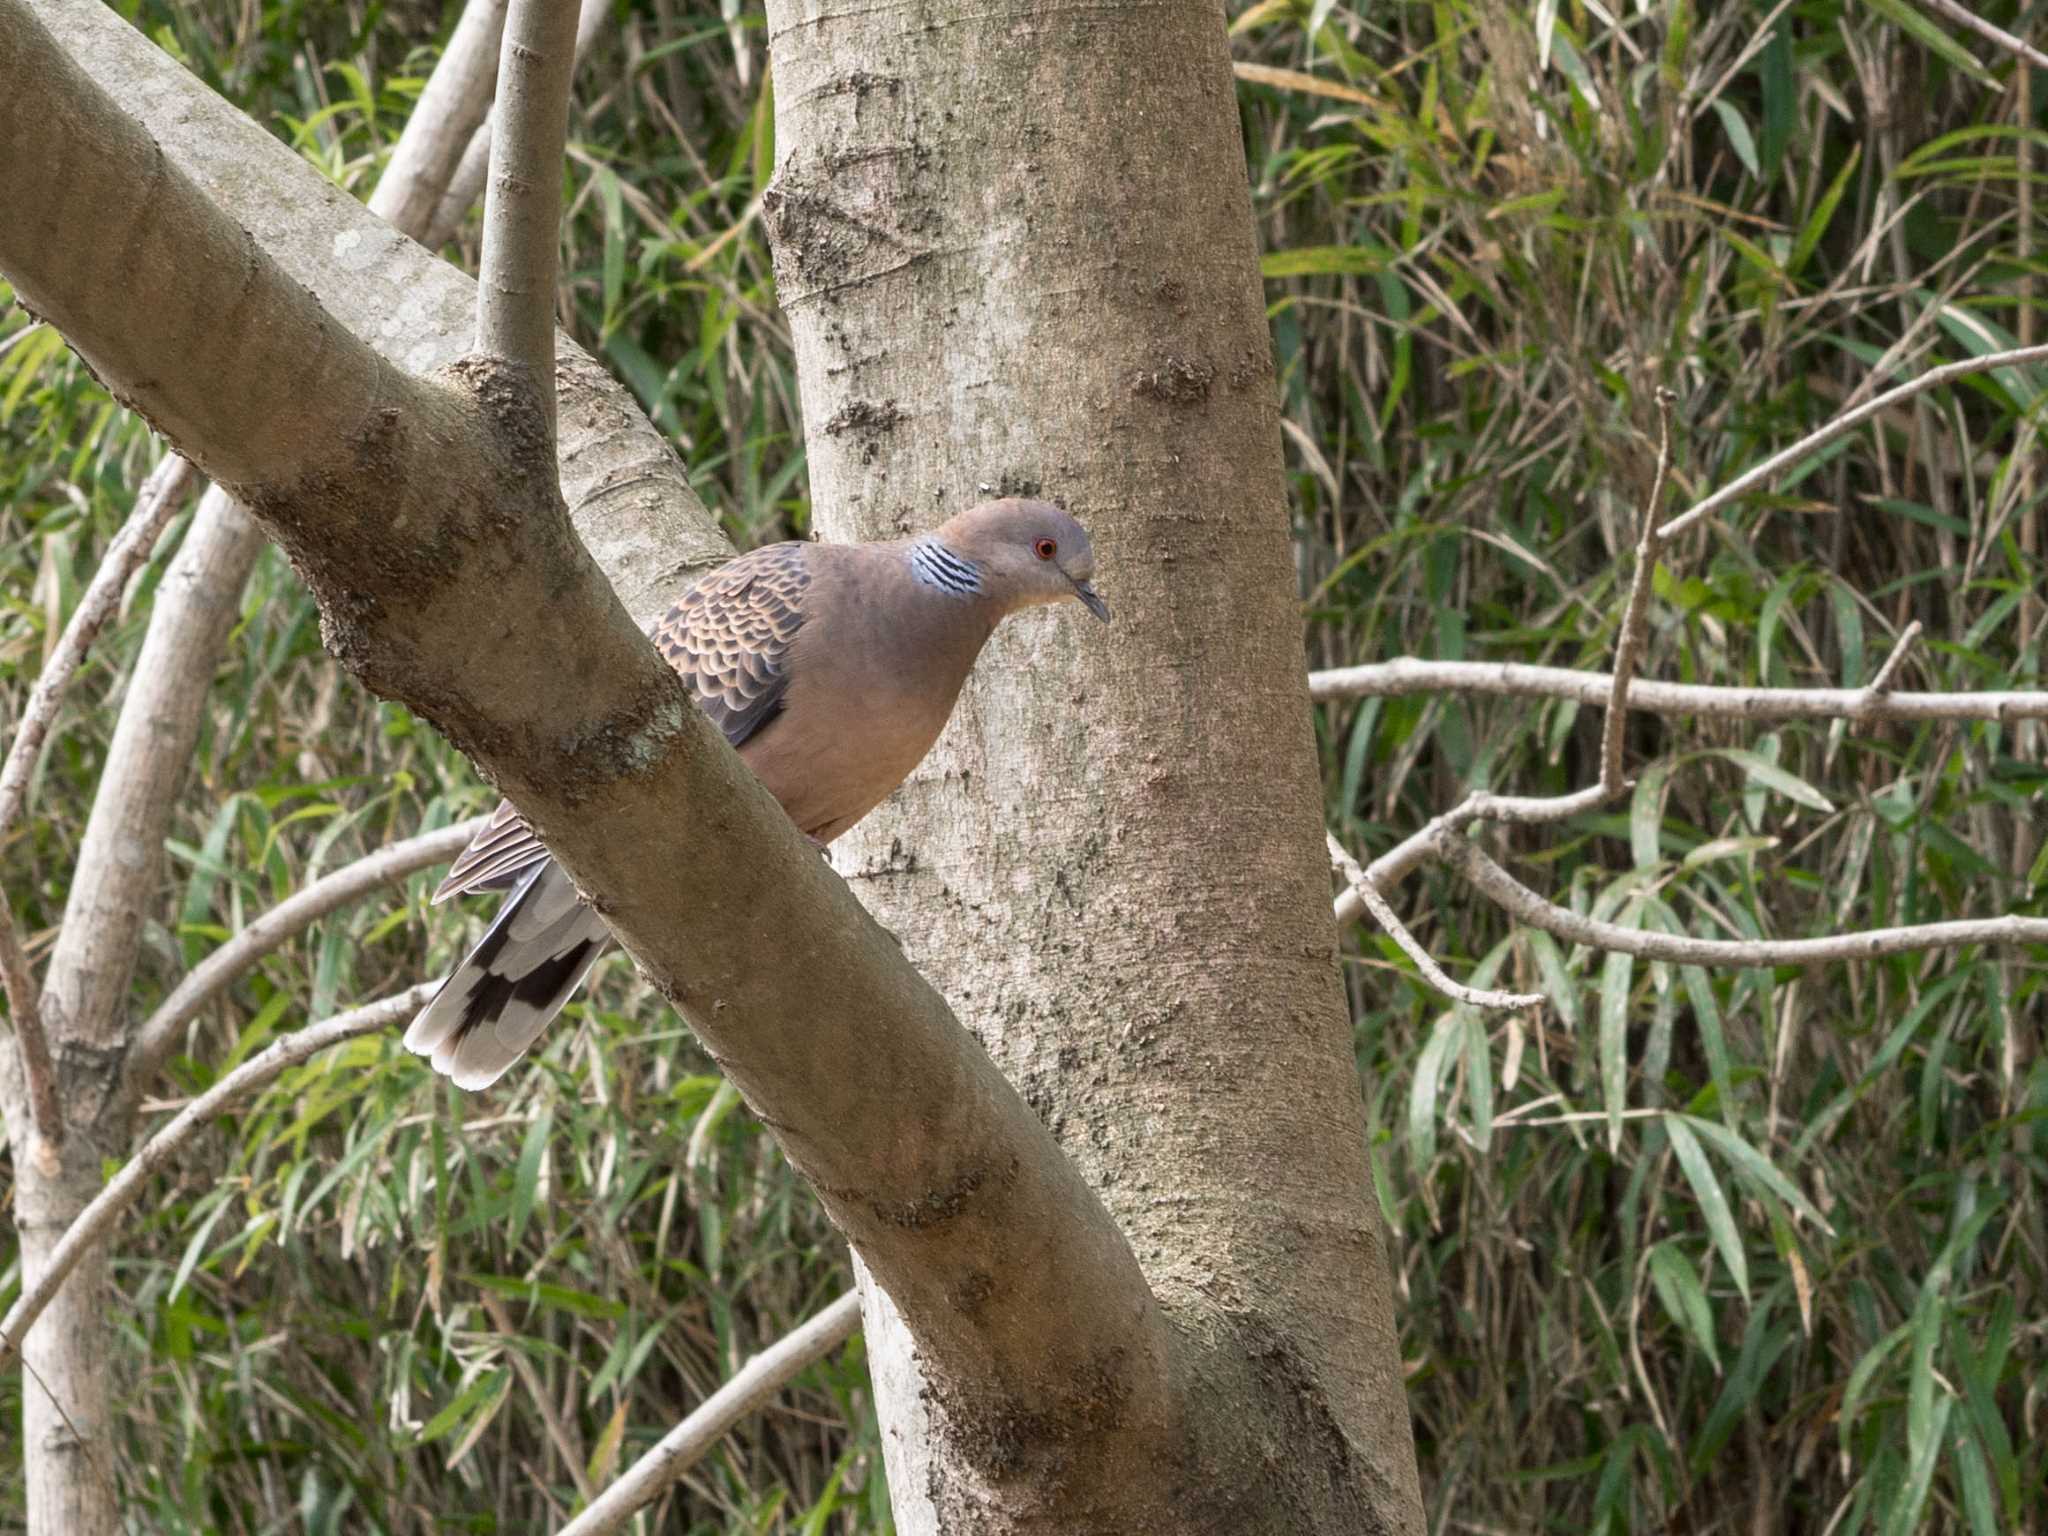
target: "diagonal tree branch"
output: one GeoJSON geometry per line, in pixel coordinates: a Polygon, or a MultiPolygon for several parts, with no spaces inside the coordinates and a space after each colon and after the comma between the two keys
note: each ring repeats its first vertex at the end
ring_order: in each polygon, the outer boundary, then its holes
{"type": "MultiPolygon", "coordinates": [[[[408,372],[420,374],[454,361],[471,345],[477,301],[475,282],[342,194],[292,151],[221,99],[98,0],[36,0],[31,9],[101,89],[130,109],[176,167],[254,238],[290,279],[315,296],[328,315],[408,372]]],[[[563,338],[557,344],[561,426],[558,456],[562,490],[580,535],[638,620],[656,618],[695,571],[731,555],[730,544],[689,486],[686,471],[665,439],[646,420],[628,392],[578,348],[563,338]]]]}
{"type": "Polygon", "coordinates": [[[1866,421],[1921,394],[1967,376],[2030,363],[2048,362],[2048,344],[2018,348],[1955,361],[1932,369],[1837,416],[1818,429],[1750,469],[1658,529],[1658,539],[1666,544],[1704,519],[1761,486],[1837,438],[1854,430],[1866,421]]]}
{"type": "MultiPolygon", "coordinates": [[[[487,116],[474,132],[419,238],[429,248],[438,249],[452,238],[466,216],[483,195],[488,172],[493,134],[493,116],[487,116]]],[[[583,0],[576,36],[576,62],[579,69],[586,60],[610,18],[610,0],[583,0]]]]}
{"type": "Polygon", "coordinates": [[[106,1237],[147,1185],[148,1179],[241,1096],[265,1086],[286,1070],[328,1047],[387,1027],[411,1014],[431,995],[433,984],[422,984],[292,1033],[240,1064],[187,1104],[128,1160],[70,1225],[39,1272],[0,1322],[0,1367],[12,1358],[30,1329],[87,1251],[106,1237]]]}
{"type": "Polygon", "coordinates": [[[1918,0],[1921,4],[1989,40],[2012,54],[2026,65],[2048,70],[2048,55],[2024,40],[1994,25],[1957,0],[1918,0]]]}
{"type": "Polygon", "coordinates": [[[861,1320],[859,1293],[850,1290],[796,1329],[748,1359],[736,1373],[557,1532],[555,1536],[613,1536],[641,1509],[681,1478],[743,1418],[764,1406],[795,1376],[858,1331],[861,1320]]]}
{"type": "Polygon", "coordinates": [[[130,1092],[139,1097],[156,1075],[184,1029],[212,1001],[263,958],[325,916],[419,870],[443,863],[461,851],[483,822],[479,817],[393,843],[326,875],[264,912],[194,966],[137,1031],[130,1055],[130,1092]]]}
{"type": "Polygon", "coordinates": [[[54,722],[61,697],[105,623],[113,616],[130,576],[143,564],[198,478],[190,463],[174,455],[164,459],[145,482],[128,521],[108,549],[36,683],[19,720],[0,775],[0,841],[10,833],[26,801],[28,783],[43,742],[54,722]]]}
{"type": "Polygon", "coordinates": [[[1468,838],[1444,832],[1436,836],[1434,854],[1512,916],[1557,937],[1598,949],[1677,963],[1722,966],[1802,965],[1865,959],[1977,944],[2048,944],[2048,919],[2015,915],[1876,929],[1819,938],[1790,940],[1712,940],[1625,927],[1579,914],[1550,902],[1522,884],[1468,838]]]}

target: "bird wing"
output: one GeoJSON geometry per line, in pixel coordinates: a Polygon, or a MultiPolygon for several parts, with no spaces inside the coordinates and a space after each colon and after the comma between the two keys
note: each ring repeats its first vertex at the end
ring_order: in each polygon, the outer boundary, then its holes
{"type": "Polygon", "coordinates": [[[758,548],[713,571],[689,589],[651,631],[656,646],[689,686],[699,705],[737,749],[780,713],[789,680],[789,648],[803,622],[810,575],[803,543],[787,542],[758,548]]]}
{"type": "MultiPolygon", "coordinates": [[[[700,706],[737,749],[780,714],[789,680],[788,648],[804,620],[804,599],[811,580],[802,542],[785,542],[758,548],[721,566],[693,584],[650,630],[656,647],[685,682],[700,706]]],[[[509,801],[501,801],[482,830],[452,865],[431,899],[437,903],[465,893],[509,887],[548,856],[545,847],[509,801]]]]}

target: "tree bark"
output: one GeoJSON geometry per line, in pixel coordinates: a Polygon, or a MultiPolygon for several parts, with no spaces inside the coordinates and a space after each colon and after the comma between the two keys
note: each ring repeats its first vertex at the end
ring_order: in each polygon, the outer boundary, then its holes
{"type": "Polygon", "coordinates": [[[413,706],[495,777],[766,1122],[917,1330],[956,1420],[974,1423],[991,1454],[1036,1455],[1051,1424],[1089,1457],[1087,1494],[1157,1503],[1160,1479],[1132,1475],[1169,1450],[1168,1339],[1128,1244],[1051,1136],[690,701],[581,544],[558,495],[554,443],[531,376],[489,358],[465,358],[422,380],[373,350],[290,275],[63,58],[18,0],[0,0],[0,74],[23,88],[0,101],[0,132],[19,152],[0,160],[0,201],[31,214],[0,225],[0,266],[27,303],[57,320],[116,397],[148,405],[197,465],[234,478],[234,490],[290,555],[321,605],[326,643],[367,685],[413,706]],[[188,342],[226,306],[247,322],[234,393],[249,415],[225,414],[188,342]],[[195,273],[176,267],[165,232],[234,261],[195,273]],[[160,290],[112,264],[76,258],[111,239],[160,290]]]}
{"type": "MultiPolygon", "coordinates": [[[[996,17],[953,0],[904,11],[832,0],[770,0],[780,165],[766,207],[804,392],[814,507],[829,537],[869,537],[927,525],[994,490],[1059,500],[1089,526],[1117,622],[1105,631],[1046,618],[1000,631],[944,739],[900,797],[839,845],[834,858],[1044,1119],[1123,1227],[1176,1334],[1182,1432],[1175,1498],[1145,1510],[1145,1530],[1420,1531],[1420,1502],[1346,1008],[1339,984],[1267,330],[1222,14],[1215,5],[1014,8],[996,17]]],[[[1052,1427],[1001,1462],[900,1354],[925,1340],[870,1308],[868,1321],[902,1531],[1138,1530],[1102,1518],[1053,1473],[1077,1458],[1052,1427]]]]}
{"type": "MultiPolygon", "coordinates": [[[[101,1167],[129,1152],[136,1106],[155,1073],[131,1058],[137,1021],[129,993],[144,922],[158,902],[164,840],[242,587],[266,536],[251,516],[217,488],[206,495],[158,596],[90,818],[44,989],[66,1130],[59,1146],[34,1146],[15,1052],[0,1049],[0,1103],[15,1150],[24,1279],[32,1284],[52,1247],[101,1186],[101,1167]]],[[[240,217],[249,251],[262,248],[394,358],[421,367],[451,360],[465,348],[474,286],[334,190],[295,155],[218,98],[103,6],[61,1],[35,8],[82,69],[136,108],[154,141],[112,161],[91,154],[92,133],[63,134],[63,154],[80,156],[70,194],[103,196],[110,217],[136,219],[137,241],[124,260],[160,263],[156,276],[172,289],[247,273],[247,259],[209,266],[181,242],[190,229],[151,220],[130,194],[144,165],[149,176],[187,175],[240,217]]],[[[558,385],[563,421],[560,474],[580,531],[634,613],[651,617],[696,567],[729,551],[667,446],[603,370],[565,343],[558,385]]],[[[100,1536],[120,1529],[110,1430],[118,1386],[104,1252],[92,1251],[23,1341],[27,1372],[23,1432],[31,1536],[100,1536]]],[[[480,109],[472,89],[442,96],[463,127],[451,147],[409,131],[372,207],[403,219],[429,212],[480,109]]],[[[225,388],[187,391],[213,410],[251,411],[225,388]]],[[[28,236],[63,225],[61,206],[42,206],[28,236]]],[[[231,385],[248,385],[252,371],[221,357],[231,385]]],[[[148,273],[109,270],[112,282],[144,279],[135,292],[151,292],[148,273]]],[[[123,248],[105,229],[86,261],[123,248]]],[[[143,309],[138,321],[180,312],[170,303],[143,309]]]]}

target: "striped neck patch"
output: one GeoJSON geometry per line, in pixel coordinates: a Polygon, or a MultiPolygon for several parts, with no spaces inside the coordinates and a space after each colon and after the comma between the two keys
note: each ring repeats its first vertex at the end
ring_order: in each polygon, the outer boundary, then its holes
{"type": "Polygon", "coordinates": [[[925,536],[914,541],[910,548],[909,561],[914,578],[921,584],[954,596],[964,597],[981,594],[983,587],[981,570],[976,564],[957,554],[933,536],[925,536]]]}

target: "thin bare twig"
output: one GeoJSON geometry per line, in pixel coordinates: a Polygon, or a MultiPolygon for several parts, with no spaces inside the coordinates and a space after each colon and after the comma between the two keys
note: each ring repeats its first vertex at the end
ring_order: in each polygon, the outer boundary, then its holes
{"type": "Polygon", "coordinates": [[[792,1377],[858,1331],[861,1316],[858,1295],[849,1291],[806,1323],[751,1358],[732,1377],[558,1532],[556,1536],[609,1536],[623,1528],[634,1513],[675,1482],[743,1418],[775,1396],[792,1377]]]}
{"type": "MultiPolygon", "coordinates": [[[[34,685],[0,771],[0,846],[4,846],[25,804],[35,762],[57,716],[63,694],[104,625],[116,611],[128,580],[148,556],[198,476],[188,461],[174,455],[163,460],[146,480],[127,522],[111,544],[34,685]]],[[[56,1096],[54,1065],[43,1024],[34,976],[14,923],[11,905],[0,897],[0,979],[4,984],[36,1132],[54,1144],[62,1142],[65,1127],[56,1096]]]]}
{"type": "Polygon", "coordinates": [[[1776,966],[1856,960],[1975,944],[2048,944],[2048,919],[2014,915],[1878,929],[1814,939],[1786,940],[1712,940],[1624,927],[1576,913],[1552,903],[1520,883],[1471,840],[1447,834],[1438,839],[1433,854],[1516,919],[1571,942],[1654,960],[1713,966],[1776,966]]]}
{"type": "Polygon", "coordinates": [[[0,1323],[0,1368],[12,1359],[28,1329],[60,1290],[64,1281],[88,1249],[108,1233],[141,1192],[149,1177],[241,1095],[268,1084],[290,1067],[335,1044],[384,1028],[410,1015],[427,1000],[437,984],[429,982],[309,1026],[279,1040],[226,1074],[158,1130],[78,1215],[51,1252],[47,1262],[0,1323]]]}
{"type": "Polygon", "coordinates": [[[1956,0],[1920,0],[1921,4],[1989,40],[2034,67],[2048,69],[2048,55],[2022,39],[1990,23],[1956,0]]]}
{"type": "Polygon", "coordinates": [[[2048,361],[2048,343],[1970,358],[1937,367],[1848,411],[1743,474],[1660,528],[1659,539],[1667,542],[1834,440],[1888,409],[1956,379],[2007,367],[2048,361]]]}
{"type": "MultiPolygon", "coordinates": [[[[1425,982],[1454,1001],[1481,1008],[1510,1010],[1537,1006],[1545,1000],[1543,993],[1525,994],[1474,988],[1453,980],[1446,974],[1369,881],[1365,872],[1334,835],[1326,833],[1326,840],[1332,861],[1347,883],[1346,895],[1353,896],[1416,965],[1425,982]]],[[[1336,914],[1342,922],[1346,907],[1340,897],[1336,914]]]]}
{"type": "MultiPolygon", "coordinates": [[[[1877,723],[2048,720],[2048,691],[1964,692],[1872,692],[1870,688],[1761,688],[1678,683],[1638,678],[1630,681],[1629,709],[1664,716],[1692,716],[1760,722],[1843,719],[1877,723]]],[[[1612,702],[1612,674],[1516,663],[1429,660],[1402,656],[1381,662],[1312,672],[1308,680],[1314,700],[1447,694],[1558,698],[1604,708],[1612,702]]]]}
{"type": "Polygon", "coordinates": [[[1362,882],[1383,895],[1415,868],[1428,860],[1439,839],[1452,836],[1478,820],[1498,820],[1527,825],[1562,821],[1599,807],[1627,791],[1623,759],[1625,713],[1634,699],[1634,674],[1646,639],[1648,604],[1656,560],[1667,539],[1667,530],[1657,528],[1655,519],[1670,465],[1670,413],[1677,396],[1662,386],[1655,391],[1660,420],[1660,449],[1652,489],[1643,509],[1628,597],[1617,636],[1614,671],[1604,679],[1606,708],[1599,783],[1558,796],[1506,796],[1478,790],[1374,861],[1362,882]]]}
{"type": "Polygon", "coordinates": [[[260,960],[320,919],[386,885],[456,856],[482,824],[482,817],[395,842],[326,875],[272,907],[221,944],[188,972],[137,1032],[130,1056],[131,1085],[138,1096],[159,1070],[183,1029],[216,997],[260,960]]]}
{"type": "Polygon", "coordinates": [[[1891,685],[1911,646],[1923,630],[1920,620],[1913,620],[1901,633],[1880,669],[1866,686],[1866,691],[1874,697],[1881,698],[1890,692],[1891,685]]]}
{"type": "Polygon", "coordinates": [[[478,288],[476,349],[526,367],[544,399],[550,424],[554,417],[555,297],[560,238],[560,193],[568,113],[568,94],[574,66],[576,11],[558,0],[512,0],[504,28],[499,74],[497,126],[494,132],[478,288]]]}
{"type": "Polygon", "coordinates": [[[1623,755],[1631,684],[1647,639],[1649,606],[1655,566],[1663,542],[1656,523],[1669,470],[1671,446],[1671,416],[1676,394],[1661,385],[1654,393],[1659,417],[1659,449],[1651,491],[1642,510],[1629,590],[1617,639],[1613,666],[1612,701],[1603,721],[1600,786],[1606,796],[1618,796],[1624,788],[1623,755]]]}

